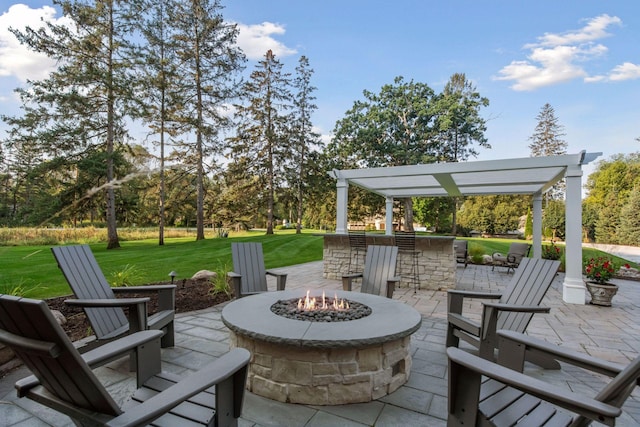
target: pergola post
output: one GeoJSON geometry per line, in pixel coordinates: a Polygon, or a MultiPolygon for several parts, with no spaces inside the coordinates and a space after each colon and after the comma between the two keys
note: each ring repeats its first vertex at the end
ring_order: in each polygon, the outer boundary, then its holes
{"type": "Polygon", "coordinates": [[[347,223],[348,199],[348,189],[349,185],[347,180],[343,178],[338,178],[336,185],[337,189],[336,218],[336,234],[348,234],[347,223]]]}
{"type": "Polygon", "coordinates": [[[385,235],[393,235],[393,206],[394,198],[387,196],[385,199],[386,203],[385,220],[385,235]]]}
{"type": "Polygon", "coordinates": [[[542,258],[542,195],[539,191],[533,195],[532,208],[532,234],[533,258],[542,258]]]}
{"type": "Polygon", "coordinates": [[[586,300],[585,286],[582,277],[582,216],[581,193],[581,184],[582,170],[580,165],[571,165],[567,167],[565,175],[566,182],[565,235],[565,268],[566,270],[563,285],[563,300],[568,303],[579,304],[585,304],[586,300]]]}

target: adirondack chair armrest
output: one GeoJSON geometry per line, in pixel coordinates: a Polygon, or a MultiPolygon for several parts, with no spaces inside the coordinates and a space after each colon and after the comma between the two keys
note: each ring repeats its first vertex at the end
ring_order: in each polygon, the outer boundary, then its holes
{"type": "Polygon", "coordinates": [[[401,282],[401,276],[396,276],[387,279],[386,288],[386,294],[385,294],[387,298],[393,298],[393,294],[397,283],[401,282]]]}
{"type": "MultiPolygon", "coordinates": [[[[146,369],[152,369],[157,366],[157,371],[150,374],[153,375],[160,372],[160,353],[159,342],[156,351],[143,352],[137,351],[142,347],[155,340],[159,340],[162,336],[164,332],[157,330],[150,330],[135,333],[114,341],[110,342],[81,355],[87,364],[93,369],[118,359],[126,355],[133,350],[138,352],[138,358],[147,365],[146,369]],[[157,357],[157,363],[153,362],[157,357]]],[[[30,389],[41,384],[35,375],[31,375],[17,381],[15,385],[19,397],[23,397],[30,389]]],[[[22,340],[33,341],[23,337],[17,337],[22,340]]],[[[50,352],[54,358],[58,356],[55,352],[50,352]]],[[[53,350],[58,348],[52,344],[53,350]]],[[[0,330],[0,334],[5,333],[10,334],[0,330]]]]}
{"type": "Polygon", "coordinates": [[[106,299],[73,299],[65,300],[64,303],[71,306],[76,306],[92,308],[95,307],[127,307],[142,304],[146,305],[150,301],[150,297],[142,297],[140,298],[128,298],[106,299]]]}
{"type": "Polygon", "coordinates": [[[363,277],[363,273],[354,273],[350,274],[344,275],[342,277],[343,290],[346,291],[351,291],[352,289],[352,281],[357,278],[361,278],[363,277]]]}
{"type": "Polygon", "coordinates": [[[92,299],[90,300],[76,299],[65,300],[64,303],[73,306],[79,306],[84,308],[105,307],[128,307],[129,333],[146,330],[148,326],[148,314],[147,305],[150,300],[149,296],[140,298],[127,298],[105,299],[92,299]]]}
{"type": "MultiPolygon", "coordinates": [[[[170,409],[178,405],[198,393],[224,381],[229,380],[233,381],[233,387],[225,389],[233,394],[232,399],[234,403],[233,412],[234,417],[239,417],[241,412],[242,398],[246,381],[247,367],[250,357],[249,351],[242,348],[235,348],[226,354],[153,397],[138,405],[129,409],[124,413],[106,423],[105,426],[114,427],[121,427],[145,425],[163,415],[170,409]]],[[[223,408],[216,408],[222,412],[224,412],[223,408]]]]}
{"type": "Polygon", "coordinates": [[[462,314],[463,304],[465,298],[486,299],[500,299],[503,295],[500,293],[495,293],[481,292],[461,290],[447,290],[447,305],[448,313],[462,314]]]}
{"type": "Polygon", "coordinates": [[[284,273],[278,270],[270,269],[272,270],[266,270],[266,274],[271,276],[276,277],[277,289],[279,291],[285,290],[286,281],[287,277],[287,273],[284,273]]]}
{"type": "Polygon", "coordinates": [[[147,293],[152,292],[158,295],[158,311],[175,310],[175,291],[178,285],[172,284],[168,284],[166,285],[133,286],[131,287],[112,287],[114,294],[141,293],[147,293]]]}
{"type": "Polygon", "coordinates": [[[150,292],[155,292],[165,290],[172,290],[177,288],[177,285],[173,284],[168,284],[166,285],[159,285],[137,286],[128,286],[112,287],[113,293],[137,293],[149,291],[150,292]]]}
{"type": "Polygon", "coordinates": [[[523,366],[522,356],[525,351],[542,355],[594,372],[598,373],[611,377],[618,375],[621,371],[625,369],[625,366],[591,356],[585,353],[580,352],[564,347],[554,345],[546,341],[513,331],[499,330],[497,334],[499,338],[499,355],[498,360],[499,364],[516,370],[521,371],[523,366]]]}
{"type": "Polygon", "coordinates": [[[549,307],[525,305],[519,305],[499,303],[483,302],[483,306],[489,308],[493,308],[498,311],[513,312],[520,312],[543,313],[549,313],[550,309],[549,307]]]}
{"type": "Polygon", "coordinates": [[[227,274],[227,278],[231,281],[232,289],[233,289],[235,298],[240,298],[243,296],[241,290],[241,281],[242,275],[238,273],[232,272],[228,272],[227,274]]]}
{"type": "Polygon", "coordinates": [[[472,291],[451,289],[446,292],[450,295],[460,296],[464,298],[489,299],[499,299],[502,297],[502,293],[472,291]]]}
{"type": "MultiPolygon", "coordinates": [[[[482,375],[539,398],[543,400],[602,423],[613,425],[615,418],[621,415],[621,409],[604,403],[584,395],[575,393],[568,390],[523,374],[466,352],[455,347],[448,347],[447,352],[449,359],[449,373],[464,378],[466,382],[473,382],[472,377],[477,378],[482,375]]],[[[449,395],[449,410],[465,403],[453,401],[455,396],[449,395]]],[[[465,412],[477,410],[476,408],[466,407],[465,412]]]]}

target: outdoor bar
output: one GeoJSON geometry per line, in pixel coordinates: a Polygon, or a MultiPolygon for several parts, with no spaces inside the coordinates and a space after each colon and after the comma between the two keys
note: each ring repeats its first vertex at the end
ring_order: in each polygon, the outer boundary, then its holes
{"type": "MultiPolygon", "coordinates": [[[[421,289],[434,290],[443,290],[453,288],[455,283],[456,264],[453,245],[455,237],[447,236],[415,236],[415,249],[417,253],[417,272],[413,272],[413,254],[399,252],[397,266],[396,275],[403,277],[400,286],[410,286],[407,277],[417,273],[418,281],[421,289]]],[[[348,234],[325,234],[324,238],[323,255],[323,277],[329,279],[338,279],[349,272],[349,263],[356,256],[350,249],[349,238],[348,234]]],[[[366,233],[366,246],[375,245],[395,245],[395,236],[371,233],[366,233]]],[[[364,266],[364,253],[360,253],[357,261],[360,266],[364,266]]]]}

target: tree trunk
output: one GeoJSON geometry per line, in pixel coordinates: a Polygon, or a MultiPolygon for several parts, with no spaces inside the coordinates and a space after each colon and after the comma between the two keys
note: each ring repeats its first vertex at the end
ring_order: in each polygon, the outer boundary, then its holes
{"type": "Polygon", "coordinates": [[[404,231],[414,231],[413,224],[414,221],[413,216],[413,207],[412,198],[404,198],[404,207],[405,205],[404,214],[404,231]]]}
{"type": "Polygon", "coordinates": [[[112,183],[114,179],[114,161],[113,157],[114,149],[114,135],[115,121],[114,106],[115,102],[113,90],[113,7],[110,11],[109,55],[108,60],[107,114],[107,139],[106,143],[107,163],[106,211],[107,237],[107,249],[114,249],[120,247],[117,232],[115,204],[115,192],[112,183]]]}

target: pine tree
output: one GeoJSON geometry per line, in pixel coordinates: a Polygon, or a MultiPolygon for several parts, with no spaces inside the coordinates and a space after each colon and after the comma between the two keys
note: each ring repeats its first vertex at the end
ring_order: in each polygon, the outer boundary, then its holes
{"type": "Polygon", "coordinates": [[[283,72],[281,63],[276,58],[272,51],[268,50],[263,59],[256,66],[244,86],[244,92],[249,105],[237,105],[237,116],[240,120],[236,136],[232,138],[231,155],[245,158],[247,166],[254,175],[259,176],[265,189],[267,224],[267,234],[273,234],[275,190],[282,178],[283,169],[288,159],[291,150],[289,122],[290,118],[289,111],[291,110],[290,75],[283,72]]]}
{"type": "Polygon", "coordinates": [[[175,137],[178,132],[177,122],[175,117],[180,108],[184,103],[181,92],[174,83],[180,80],[178,69],[179,67],[173,30],[170,24],[168,11],[175,7],[175,0],[149,0],[145,8],[147,12],[144,18],[139,21],[140,25],[139,29],[144,38],[140,51],[141,55],[139,62],[141,105],[139,115],[143,122],[148,123],[151,133],[159,138],[156,142],[160,149],[158,213],[159,245],[164,245],[164,237],[166,196],[165,149],[167,144],[166,137],[175,137]]]}
{"type": "MultiPolygon", "coordinates": [[[[533,134],[529,139],[531,143],[529,147],[531,151],[531,156],[535,157],[542,156],[552,156],[566,154],[567,150],[567,142],[561,139],[564,135],[564,127],[560,124],[552,106],[547,102],[536,117],[538,123],[533,134]]],[[[565,186],[563,180],[552,187],[545,195],[546,199],[560,200],[564,198],[565,186]]]]}
{"type": "Polygon", "coordinates": [[[297,197],[296,234],[301,233],[305,189],[309,151],[315,147],[321,147],[320,135],[312,130],[311,115],[318,107],[314,104],[315,98],[314,93],[316,88],[310,84],[313,70],[309,68],[309,61],[305,56],[301,56],[296,71],[296,75],[293,81],[293,86],[296,91],[293,100],[292,140],[294,145],[293,165],[296,173],[291,186],[297,190],[297,197]]]}
{"type": "Polygon", "coordinates": [[[226,107],[237,95],[238,84],[234,79],[242,69],[245,58],[235,42],[239,31],[237,25],[224,21],[221,12],[222,6],[219,0],[192,0],[176,3],[170,12],[170,22],[175,31],[174,37],[175,47],[181,65],[178,71],[183,79],[173,82],[175,89],[183,96],[184,104],[176,113],[176,119],[180,122],[182,132],[186,139],[195,137],[195,141],[187,141],[184,145],[186,151],[184,155],[185,161],[191,162],[196,170],[197,207],[196,216],[197,240],[204,239],[204,207],[206,163],[213,156],[221,155],[223,150],[220,140],[220,132],[230,125],[230,121],[225,112],[226,107]]]}
{"type": "Polygon", "coordinates": [[[33,140],[37,141],[43,153],[51,158],[63,159],[72,164],[94,148],[105,152],[104,172],[105,178],[106,207],[105,211],[109,249],[120,247],[116,227],[114,157],[117,146],[125,143],[126,132],[123,120],[130,110],[133,95],[132,91],[130,38],[134,16],[139,16],[140,1],[98,0],[94,2],[54,0],[54,4],[61,8],[64,15],[72,21],[73,27],[48,23],[46,28],[36,31],[28,27],[24,32],[13,31],[21,43],[28,45],[32,50],[46,54],[60,65],[47,79],[32,82],[28,88],[17,90],[22,100],[24,113],[23,117],[3,118],[12,128],[10,138],[24,141],[33,140]]]}

